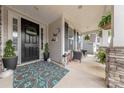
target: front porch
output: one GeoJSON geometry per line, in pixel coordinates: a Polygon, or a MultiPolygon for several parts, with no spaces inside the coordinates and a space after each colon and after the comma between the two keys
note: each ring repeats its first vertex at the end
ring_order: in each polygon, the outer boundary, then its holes
{"type": "MultiPolygon", "coordinates": [[[[15,5],[17,6],[7,6],[2,5],[4,6],[0,6],[0,11],[1,9],[0,16],[1,17],[0,24],[0,56],[0,73],[5,71],[2,60],[4,56],[6,41],[10,40],[13,42],[13,46],[15,50],[15,54],[18,56],[17,67],[13,75],[2,79],[0,79],[0,87],[44,87],[49,88],[53,87],[57,88],[66,87],[70,88],[79,87],[123,87],[123,75],[124,77],[123,71],[123,45],[124,47],[123,40],[123,28],[119,29],[123,26],[118,24],[122,22],[121,17],[123,20],[123,12],[119,20],[115,16],[117,28],[114,31],[114,6],[108,5],[103,5],[95,6],[97,5],[85,6],[81,5],[73,6],[54,6],[50,5],[46,6],[32,6],[34,5],[29,6],[25,5],[21,6],[15,5]],[[98,24],[102,16],[106,15],[106,14],[110,12],[108,20],[110,22],[108,29],[104,28],[99,28],[98,24]],[[96,59],[96,56],[101,48],[103,50],[101,55],[103,58],[101,63],[97,62],[101,60],[96,59]],[[46,49],[46,45],[48,45],[47,50],[49,53],[49,60],[44,61],[44,54],[46,49]],[[80,60],[75,61],[74,58],[78,58],[80,60]],[[121,46],[122,48],[118,48],[121,46]],[[17,69],[21,68],[21,70],[17,69]]],[[[115,8],[118,15],[119,15],[120,11],[117,6],[115,8]]]]}
{"type": "MultiPolygon", "coordinates": [[[[1,84],[0,87],[45,87],[47,88],[52,87],[106,87],[105,82],[105,66],[97,62],[95,56],[100,45],[101,46],[107,47],[111,44],[108,41],[108,30],[102,30],[103,33],[101,38],[98,34],[98,23],[101,17],[106,13],[111,10],[111,6],[20,6],[1,6],[1,24],[2,22],[1,29],[1,63],[4,56],[6,44],[5,44],[7,40],[12,40],[12,44],[15,50],[15,53],[18,57],[17,63],[17,67],[12,75],[4,79],[0,79],[1,84]],[[47,44],[49,48],[49,61],[45,63],[44,58],[44,53],[47,44]],[[77,58],[78,58],[80,62],[73,61],[77,58]],[[89,35],[89,39],[84,38],[89,35]],[[50,66],[53,61],[55,64],[50,66]],[[87,54],[93,55],[93,56],[87,56],[87,54]],[[81,53],[85,51],[88,53],[81,53]],[[53,12],[50,12],[50,8],[51,10],[53,12]],[[54,15],[50,15],[50,13],[54,15]],[[88,18],[92,18],[88,20],[88,18]],[[80,16],[82,19],[81,21],[80,16]]],[[[3,65],[2,69],[3,73],[6,72],[3,65]]]]}
{"type": "MultiPolygon", "coordinates": [[[[80,63],[77,61],[72,61],[67,67],[67,68],[69,71],[54,87],[55,88],[83,88],[81,87],[86,88],[102,88],[106,87],[105,82],[105,66],[101,64],[96,62],[96,60],[94,56],[88,55],[88,57],[84,58],[83,59],[81,63],[80,63]]],[[[11,87],[12,89],[13,85],[13,76],[9,76],[11,77],[8,77],[4,79],[0,79],[0,87],[10,88],[11,87]]]]}
{"type": "Polygon", "coordinates": [[[88,55],[88,57],[84,58],[83,59],[81,63],[80,63],[77,61],[73,61],[69,64],[67,68],[69,69],[69,73],[54,87],[58,88],[56,87],[61,88],[104,88],[106,87],[105,82],[105,65],[103,65],[99,63],[97,63],[95,57],[92,55],[88,55]]]}

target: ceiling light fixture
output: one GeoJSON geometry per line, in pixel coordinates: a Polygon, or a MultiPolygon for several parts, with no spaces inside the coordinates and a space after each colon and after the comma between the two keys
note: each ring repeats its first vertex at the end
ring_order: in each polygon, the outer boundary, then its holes
{"type": "Polygon", "coordinates": [[[34,9],[38,11],[40,9],[36,6],[34,6],[34,9]]]}
{"type": "Polygon", "coordinates": [[[82,9],[83,7],[83,5],[79,5],[78,8],[78,9],[82,9]]]}

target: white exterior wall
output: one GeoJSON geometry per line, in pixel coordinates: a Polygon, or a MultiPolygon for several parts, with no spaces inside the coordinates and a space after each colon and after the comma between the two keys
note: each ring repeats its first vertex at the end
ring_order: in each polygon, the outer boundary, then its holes
{"type": "Polygon", "coordinates": [[[113,44],[114,47],[120,47],[124,46],[124,11],[123,13],[124,9],[124,5],[117,5],[115,6],[114,7],[114,31],[113,44]]]}
{"type": "Polygon", "coordinates": [[[61,17],[59,18],[50,24],[49,25],[49,43],[50,57],[52,60],[62,64],[62,53],[64,48],[63,47],[63,42],[64,42],[62,38],[64,37],[63,28],[63,18],[61,17]],[[55,37],[52,35],[55,34],[59,31],[56,30],[60,29],[60,31],[57,35],[56,37],[57,40],[56,41],[52,41],[53,37],[54,39],[55,37]]]}

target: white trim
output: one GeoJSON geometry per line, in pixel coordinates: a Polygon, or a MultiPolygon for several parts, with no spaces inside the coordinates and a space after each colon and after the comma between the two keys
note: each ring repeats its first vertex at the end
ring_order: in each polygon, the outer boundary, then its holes
{"type": "Polygon", "coordinates": [[[20,22],[20,18],[18,14],[9,10],[8,11],[8,39],[13,39],[13,34],[12,36],[13,30],[13,18],[16,18],[18,22],[17,27],[18,25],[17,33],[18,31],[18,36],[17,49],[16,53],[18,57],[18,64],[22,63],[21,62],[21,58],[20,60],[21,56],[21,51],[20,53],[21,46],[20,39],[21,41],[20,33],[21,35],[20,31],[21,33],[20,22]]]}
{"type": "Polygon", "coordinates": [[[40,24],[39,26],[39,57],[41,60],[41,28],[42,28],[40,24]]]}
{"type": "Polygon", "coordinates": [[[61,20],[62,20],[61,23],[61,62],[63,65],[64,63],[63,64],[64,61],[64,60],[62,56],[65,52],[65,27],[64,23],[65,25],[64,18],[62,15],[61,20]]]}
{"type": "Polygon", "coordinates": [[[2,23],[1,28],[1,53],[2,51],[1,55],[3,56],[4,48],[4,37],[3,39],[4,33],[4,20],[3,22],[4,16],[4,9],[2,5],[1,8],[1,25],[2,23]]]}
{"type": "MultiPolygon", "coordinates": [[[[17,63],[22,64],[21,61],[21,18],[23,18],[33,22],[39,24],[39,60],[42,58],[41,53],[42,53],[41,46],[41,41],[40,43],[41,39],[40,41],[41,37],[41,27],[42,27],[44,31],[42,31],[46,33],[43,33],[43,37],[44,35],[46,36],[42,38],[44,39],[42,40],[47,40],[47,34],[48,30],[47,32],[48,28],[47,30],[48,27],[44,25],[46,24],[41,24],[41,23],[35,20],[30,17],[29,17],[23,13],[21,13],[17,11],[14,11],[17,9],[14,10],[7,7],[8,9],[8,17],[10,20],[9,14],[10,16],[16,14],[14,15],[18,16],[18,20],[19,24],[18,25],[18,30],[19,34],[18,37],[19,35],[18,44],[19,48],[18,46],[19,51],[18,49],[19,56],[19,60],[18,58],[19,62],[17,63]]],[[[10,22],[7,23],[9,24],[7,25],[10,26],[10,22]]],[[[10,31],[10,36],[11,34],[11,32],[13,31],[10,31]]],[[[10,30],[10,29],[9,30],[9,27],[8,27],[8,31],[10,30]]],[[[11,36],[8,37],[11,38],[11,36]]],[[[29,61],[28,63],[30,63],[29,61]]],[[[13,28],[11,27],[10,28],[13,28]]]]}
{"type": "Polygon", "coordinates": [[[48,24],[44,24],[38,20],[37,20],[30,15],[26,13],[19,11],[18,9],[7,6],[3,6],[9,9],[8,10],[12,11],[18,14],[19,16],[29,20],[36,23],[42,25],[40,26],[46,25],[48,24]]]}
{"type": "Polygon", "coordinates": [[[20,57],[18,58],[19,62],[20,65],[21,63],[21,18],[19,16],[18,23],[18,54],[20,54],[20,57]]]}

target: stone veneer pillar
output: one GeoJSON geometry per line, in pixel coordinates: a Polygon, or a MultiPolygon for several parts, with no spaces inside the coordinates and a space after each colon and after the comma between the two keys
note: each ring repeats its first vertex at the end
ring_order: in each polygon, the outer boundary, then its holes
{"type": "Polygon", "coordinates": [[[115,47],[113,48],[108,48],[107,51],[107,55],[106,70],[106,83],[107,87],[114,88],[118,88],[116,87],[120,88],[124,87],[124,47],[115,47]]]}

